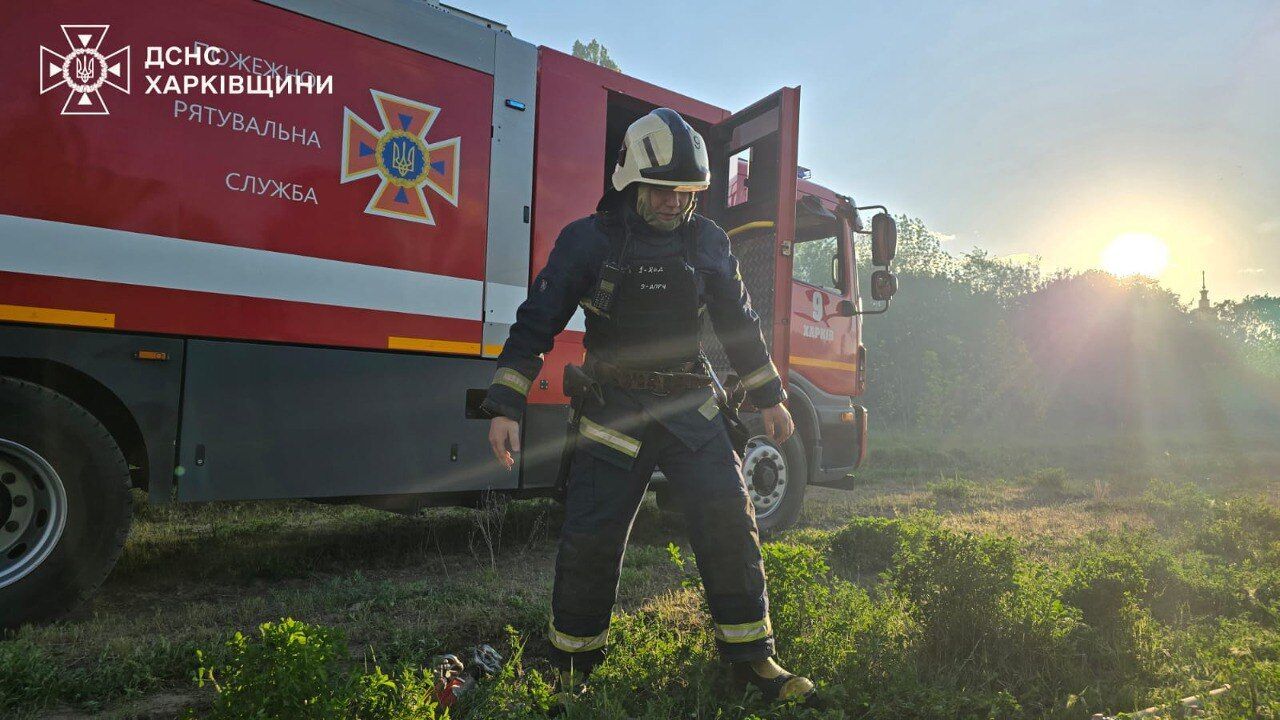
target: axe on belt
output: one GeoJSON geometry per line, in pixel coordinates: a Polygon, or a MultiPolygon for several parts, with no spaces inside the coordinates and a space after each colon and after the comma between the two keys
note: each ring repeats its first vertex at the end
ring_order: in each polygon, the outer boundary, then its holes
{"type": "Polygon", "coordinates": [[[736,378],[732,379],[732,390],[727,390],[716,374],[714,369],[707,358],[703,356],[700,360],[706,372],[712,380],[712,386],[724,420],[731,443],[738,453],[740,458],[745,458],[746,447],[753,434],[740,417],[739,409],[745,398],[745,393],[736,378]]]}

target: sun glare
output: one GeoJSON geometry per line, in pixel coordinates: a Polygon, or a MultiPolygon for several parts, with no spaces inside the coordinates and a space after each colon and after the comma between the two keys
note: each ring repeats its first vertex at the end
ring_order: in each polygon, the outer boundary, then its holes
{"type": "Polygon", "coordinates": [[[1144,233],[1125,233],[1117,236],[1103,249],[1100,259],[1102,269],[1119,277],[1142,275],[1155,279],[1162,275],[1169,263],[1169,249],[1165,241],[1155,235],[1144,233]]]}

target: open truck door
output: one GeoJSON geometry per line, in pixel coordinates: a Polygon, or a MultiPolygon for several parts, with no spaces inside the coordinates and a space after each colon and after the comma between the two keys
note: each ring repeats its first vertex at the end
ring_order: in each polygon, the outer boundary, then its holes
{"type": "MultiPolygon", "coordinates": [[[[788,375],[792,258],[796,219],[799,88],[784,88],[713,126],[707,136],[712,166],[712,182],[703,202],[704,213],[722,225],[727,231],[752,303],[761,320],[761,330],[784,384],[788,375]]],[[[791,526],[800,514],[809,473],[809,462],[805,446],[798,434],[778,445],[766,436],[760,416],[749,413],[744,419],[754,433],[743,455],[743,473],[762,533],[791,526]]],[[[714,333],[704,332],[703,346],[716,371],[728,375],[732,370],[714,333]]]]}
{"type": "MultiPolygon", "coordinates": [[[[743,278],[761,322],[763,334],[777,368],[786,382],[789,341],[787,327],[790,303],[791,257],[795,231],[795,203],[797,178],[799,87],[783,88],[713,126],[708,138],[713,180],[704,200],[705,214],[717,221],[730,235],[734,254],[738,257],[743,278]]],[[[708,343],[708,350],[716,369],[728,369],[728,364],[717,342],[708,343]]]]}

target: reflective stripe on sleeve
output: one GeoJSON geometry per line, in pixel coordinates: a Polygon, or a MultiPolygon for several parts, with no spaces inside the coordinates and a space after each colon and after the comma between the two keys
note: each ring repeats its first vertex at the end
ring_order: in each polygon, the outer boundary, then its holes
{"type": "Polygon", "coordinates": [[[606,646],[609,630],[607,627],[601,634],[593,636],[573,636],[556,630],[553,619],[548,625],[548,637],[553,646],[565,652],[574,653],[595,650],[606,646]]]}
{"type": "Polygon", "coordinates": [[[767,616],[761,620],[753,622],[729,625],[717,624],[715,628],[715,635],[717,639],[727,643],[745,643],[755,641],[769,637],[772,633],[770,620],[767,616]]]}
{"type": "Polygon", "coordinates": [[[497,370],[494,376],[491,384],[503,385],[514,390],[523,396],[527,395],[532,381],[513,369],[504,367],[497,370]]]}
{"type": "Polygon", "coordinates": [[[603,426],[583,416],[580,420],[580,434],[589,439],[609,447],[631,457],[637,457],[641,445],[641,441],[603,426]]]}
{"type": "Polygon", "coordinates": [[[776,368],[771,359],[767,364],[750,373],[743,377],[741,381],[745,389],[749,390],[764,386],[774,379],[780,377],[776,368]]]}

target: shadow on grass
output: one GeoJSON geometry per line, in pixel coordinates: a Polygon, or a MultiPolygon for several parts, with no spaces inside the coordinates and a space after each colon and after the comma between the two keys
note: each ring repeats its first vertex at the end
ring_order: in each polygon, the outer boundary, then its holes
{"type": "Polygon", "coordinates": [[[469,554],[488,562],[490,541],[496,553],[507,554],[545,544],[563,519],[560,506],[547,500],[515,502],[495,512],[460,508],[432,509],[411,517],[351,506],[330,507],[299,502],[254,502],[190,508],[141,508],[122,559],[111,576],[111,584],[202,580],[248,581],[306,576],[310,573],[353,566],[373,568],[419,564],[441,557],[469,554]],[[484,523],[491,525],[488,542],[481,528],[484,523]]]}
{"type": "MultiPolygon", "coordinates": [[[[526,500],[488,509],[436,508],[409,517],[355,506],[327,506],[295,501],[230,503],[197,507],[141,507],[124,554],[108,581],[108,587],[144,584],[164,586],[194,581],[246,582],[305,577],[313,573],[349,569],[353,566],[371,570],[422,565],[469,556],[482,565],[535,549],[544,552],[555,543],[563,518],[563,506],[551,500],[526,500]]],[[[651,499],[641,507],[630,544],[662,546],[685,538],[681,518],[659,512],[651,499]]]]}

